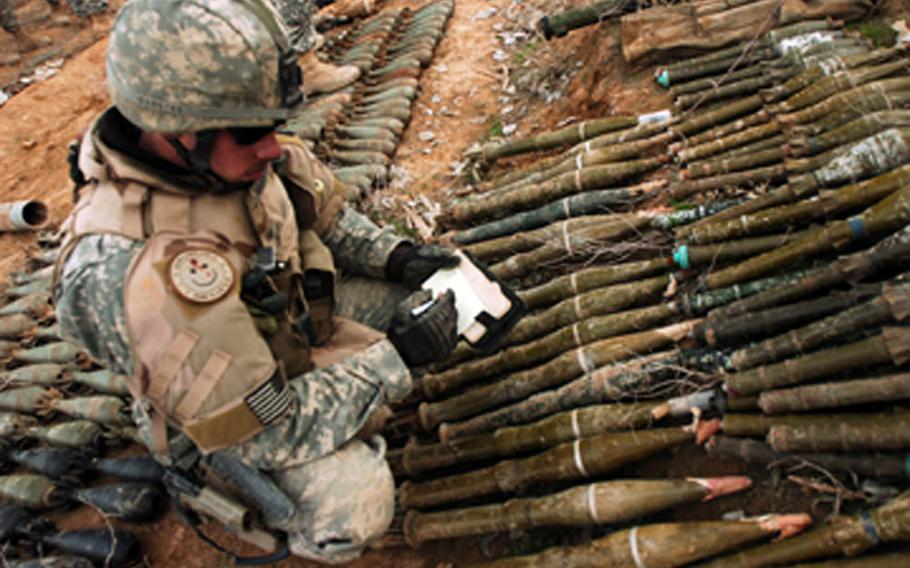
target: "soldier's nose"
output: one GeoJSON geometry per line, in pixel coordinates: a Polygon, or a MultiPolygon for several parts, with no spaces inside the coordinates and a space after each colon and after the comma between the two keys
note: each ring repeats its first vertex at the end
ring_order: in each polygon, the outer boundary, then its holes
{"type": "Polygon", "coordinates": [[[265,161],[270,161],[278,159],[281,155],[281,149],[276,136],[274,133],[266,136],[256,143],[254,148],[257,159],[265,161]]]}

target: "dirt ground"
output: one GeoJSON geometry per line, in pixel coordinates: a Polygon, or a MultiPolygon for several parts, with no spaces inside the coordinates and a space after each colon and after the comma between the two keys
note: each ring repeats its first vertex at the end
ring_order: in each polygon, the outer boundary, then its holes
{"type": "MultiPolygon", "coordinates": [[[[620,56],[618,28],[607,24],[590,27],[549,43],[532,31],[535,21],[547,10],[586,3],[579,0],[456,0],[454,13],[433,61],[420,77],[421,90],[395,159],[396,169],[391,189],[378,193],[372,206],[391,217],[397,203],[406,202],[428,209],[451,198],[460,186],[465,151],[473,145],[499,135],[525,136],[585,118],[649,112],[670,106],[668,96],[653,85],[652,68],[628,66],[620,56]]],[[[104,82],[105,33],[111,18],[95,18],[92,22],[56,21],[43,0],[30,0],[19,7],[25,25],[34,25],[69,57],[55,76],[22,89],[0,109],[0,200],[40,199],[49,205],[53,224],[62,221],[72,204],[66,161],[67,146],[109,102],[104,82]]],[[[780,483],[762,471],[748,471],[740,463],[711,461],[695,447],[677,450],[672,456],[651,459],[629,471],[638,475],[718,475],[748,472],[757,475],[761,489],[739,498],[683,509],[667,517],[675,520],[719,517],[723,512],[740,509],[748,514],[809,508],[815,498],[790,484],[780,483]]],[[[456,559],[462,562],[482,559],[488,553],[514,552],[547,538],[539,532],[467,541],[446,542],[416,551],[398,547],[371,551],[350,566],[365,568],[438,566],[456,559]]],[[[171,514],[155,524],[126,525],[142,537],[149,566],[211,567],[231,564],[200,540],[171,514]]],[[[19,269],[35,236],[26,234],[0,234],[0,281],[11,271],[19,269]]],[[[103,525],[102,519],[91,510],[82,509],[53,516],[62,529],[103,525]]],[[[40,54],[30,54],[15,65],[0,66],[0,85],[7,85],[35,66],[40,54]]],[[[0,30],[0,55],[15,49],[9,35],[0,30]]],[[[907,14],[906,2],[888,2],[889,15],[907,14]]],[[[387,0],[382,6],[422,6],[422,0],[387,0]]],[[[313,565],[296,558],[278,564],[289,568],[313,565]]],[[[215,527],[206,529],[234,547],[237,543],[215,527]]],[[[512,168],[526,159],[498,162],[497,171],[512,168]]],[[[823,505],[818,516],[828,513],[823,505]]]]}

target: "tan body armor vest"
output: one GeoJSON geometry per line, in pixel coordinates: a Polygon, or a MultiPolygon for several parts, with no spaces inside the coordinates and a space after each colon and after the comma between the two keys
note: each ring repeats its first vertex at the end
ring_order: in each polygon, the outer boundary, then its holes
{"type": "Polygon", "coordinates": [[[307,313],[322,340],[332,333],[332,296],[318,306],[307,306],[300,277],[309,269],[335,275],[332,255],[318,237],[343,206],[342,191],[332,174],[300,145],[283,140],[284,158],[280,176],[272,169],[249,190],[219,194],[202,192],[173,182],[102,144],[94,125],[82,141],[78,163],[88,183],[80,189],[74,210],[64,225],[67,248],[87,234],[111,233],[146,242],[131,264],[124,287],[126,319],[135,370],[133,395],[144,397],[152,406],[158,451],[164,452],[164,417],[182,429],[205,453],[247,440],[285,414],[291,405],[285,377],[311,370],[310,340],[296,323],[307,313]],[[257,251],[271,250],[280,269],[269,274],[269,281],[289,300],[285,313],[269,318],[273,324],[267,338],[241,297],[241,281],[257,251]]]}

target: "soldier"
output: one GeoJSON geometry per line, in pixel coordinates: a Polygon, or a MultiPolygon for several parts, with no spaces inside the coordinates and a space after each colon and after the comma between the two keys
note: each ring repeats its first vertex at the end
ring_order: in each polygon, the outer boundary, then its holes
{"type": "Polygon", "coordinates": [[[312,21],[316,7],[315,0],[271,0],[278,9],[285,23],[294,46],[301,53],[300,64],[306,79],[303,86],[305,94],[310,95],[333,92],[345,87],[357,80],[360,75],[360,69],[354,66],[337,66],[323,62],[316,57],[317,44],[317,34],[312,21]]]}
{"type": "Polygon", "coordinates": [[[384,457],[384,440],[371,434],[371,423],[385,404],[402,399],[411,388],[411,370],[448,356],[456,340],[454,300],[450,292],[437,298],[414,290],[431,272],[458,262],[450,250],[432,245],[416,245],[378,227],[344,203],[344,186],[296,140],[275,135],[276,126],[291,116],[301,103],[300,68],[277,13],[263,0],[131,0],[119,11],[110,36],[107,63],[109,87],[114,104],[89,127],[79,144],[73,166],[78,200],[67,222],[55,296],[60,328],[116,371],[132,377],[133,413],[143,438],[161,461],[183,467],[186,455],[176,455],[188,439],[205,456],[227,455],[267,473],[297,506],[294,515],[271,524],[288,533],[288,547],[295,554],[325,562],[348,562],[385,531],[394,513],[393,479],[384,457]]]}

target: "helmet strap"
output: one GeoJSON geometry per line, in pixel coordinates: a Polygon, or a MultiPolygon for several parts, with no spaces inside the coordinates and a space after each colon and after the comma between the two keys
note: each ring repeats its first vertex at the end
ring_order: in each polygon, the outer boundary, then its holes
{"type": "Polygon", "coordinates": [[[167,140],[191,171],[209,181],[213,186],[216,193],[231,191],[235,185],[228,182],[212,170],[210,162],[216,136],[216,131],[210,130],[195,132],[196,144],[192,150],[188,148],[177,138],[166,137],[167,140]]]}

